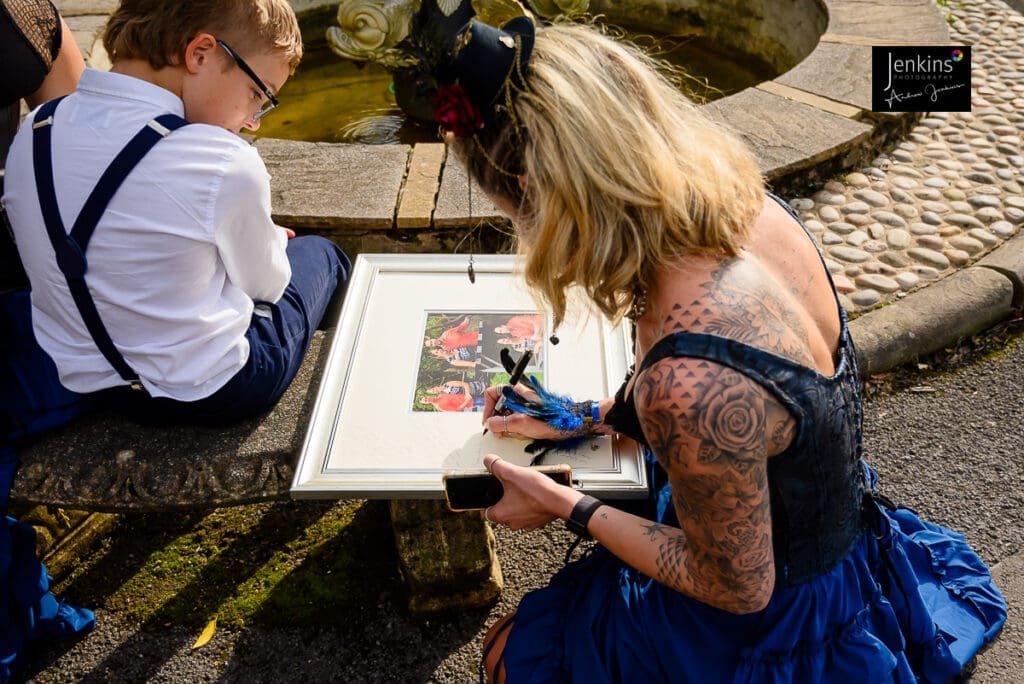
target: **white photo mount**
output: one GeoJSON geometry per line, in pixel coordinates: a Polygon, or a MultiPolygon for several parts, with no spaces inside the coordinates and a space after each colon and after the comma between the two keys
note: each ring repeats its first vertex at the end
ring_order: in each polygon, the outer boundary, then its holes
{"type": "MultiPolygon", "coordinates": [[[[464,312],[468,315],[539,311],[520,276],[513,274],[514,256],[474,255],[475,284],[467,276],[468,256],[361,254],[356,260],[291,488],[294,498],[317,499],[330,498],[443,499],[442,476],[445,472],[481,469],[483,454],[492,453],[524,466],[533,457],[522,449],[529,442],[482,433],[481,413],[413,410],[415,384],[424,346],[424,322],[430,312],[464,312]]],[[[557,330],[558,346],[543,338],[543,385],[552,391],[579,399],[597,399],[614,395],[632,362],[631,343],[623,326],[614,329],[598,314],[565,323],[557,330]]],[[[592,437],[571,452],[549,452],[543,464],[569,463],[575,479],[584,492],[607,499],[646,497],[648,486],[642,447],[625,437],[592,437]]],[[[540,312],[550,327],[551,314],[540,312]]]]}

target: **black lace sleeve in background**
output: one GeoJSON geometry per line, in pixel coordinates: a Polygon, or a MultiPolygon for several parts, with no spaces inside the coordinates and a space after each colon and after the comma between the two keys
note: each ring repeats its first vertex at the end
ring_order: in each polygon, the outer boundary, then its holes
{"type": "Polygon", "coordinates": [[[50,69],[61,47],[61,25],[58,12],[50,0],[0,0],[0,108],[5,108],[37,90],[50,69]]]}

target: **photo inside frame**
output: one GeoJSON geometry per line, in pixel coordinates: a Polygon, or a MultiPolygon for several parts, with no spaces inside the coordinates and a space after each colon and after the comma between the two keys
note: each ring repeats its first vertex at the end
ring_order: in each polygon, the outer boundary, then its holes
{"type": "Polygon", "coordinates": [[[546,314],[536,311],[515,311],[500,313],[476,312],[426,312],[423,335],[423,344],[413,390],[412,410],[430,412],[480,412],[484,410],[484,392],[488,387],[501,385],[509,382],[509,373],[500,361],[501,349],[507,349],[513,358],[520,358],[527,350],[532,354],[525,372],[543,384],[544,349],[546,314]]]}

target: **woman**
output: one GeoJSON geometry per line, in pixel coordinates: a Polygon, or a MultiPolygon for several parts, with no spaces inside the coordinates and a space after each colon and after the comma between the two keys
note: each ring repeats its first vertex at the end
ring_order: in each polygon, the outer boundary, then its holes
{"type": "MultiPolygon", "coordinates": [[[[791,210],[764,191],[757,165],[741,143],[706,118],[638,53],[583,26],[559,25],[538,29],[519,19],[500,31],[474,22],[454,40],[451,71],[475,116],[452,114],[453,86],[442,87],[438,120],[456,135],[450,143],[475,180],[514,221],[521,243],[526,281],[551,305],[556,325],[566,314],[566,288],[577,285],[609,320],[632,319],[637,367],[615,398],[598,401],[598,430],[623,432],[648,446],[652,498],[635,516],[489,454],[483,464],[503,481],[505,495],[484,514],[492,522],[530,531],[559,518],[599,542],[592,552],[555,575],[548,587],[526,595],[515,613],[495,623],[486,637],[483,667],[490,681],[797,681],[944,681],[954,677],[1005,621],[1005,604],[983,564],[956,533],[920,520],[912,511],[878,504],[873,474],[861,460],[861,410],[855,356],[845,317],[817,249],[791,210]]],[[[487,393],[484,421],[491,432],[548,439],[568,436],[524,415],[495,416],[496,388],[487,393]]]]}
{"type": "Polygon", "coordinates": [[[511,317],[504,325],[496,326],[494,329],[496,333],[502,334],[514,338],[537,340],[542,336],[542,317],[538,315],[519,315],[511,317]]]}
{"type": "MultiPolygon", "coordinates": [[[[0,384],[6,389],[0,396],[0,440],[4,445],[65,423],[88,408],[88,401],[60,385],[54,364],[36,342],[31,331],[29,283],[7,223],[6,210],[0,205],[0,323],[6,334],[0,344],[0,384]]],[[[50,0],[0,0],[0,168],[4,168],[9,147],[20,121],[21,99],[33,108],[48,100],[71,93],[76,87],[85,65],[69,28],[50,0]]],[[[5,178],[0,176],[0,192],[5,178]]]]}
{"type": "Polygon", "coordinates": [[[31,108],[74,90],[85,65],[69,28],[52,3],[47,0],[18,1],[4,0],[0,2],[0,61],[3,77],[0,81],[0,168],[2,168],[10,141],[16,130],[19,119],[20,101],[23,97],[31,108]]]}
{"type": "Polygon", "coordinates": [[[460,348],[474,347],[478,345],[480,336],[477,330],[469,330],[470,318],[467,317],[457,325],[446,330],[437,338],[425,338],[424,345],[429,348],[452,352],[460,348]]]}

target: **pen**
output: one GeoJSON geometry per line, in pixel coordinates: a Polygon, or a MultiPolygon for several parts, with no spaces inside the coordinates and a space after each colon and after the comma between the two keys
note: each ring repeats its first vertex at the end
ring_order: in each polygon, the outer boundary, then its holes
{"type": "MultiPolygon", "coordinates": [[[[519,360],[512,371],[509,378],[509,385],[514,388],[520,381],[532,357],[532,350],[527,350],[519,360]]],[[[505,400],[505,395],[502,393],[495,404],[494,411],[497,414],[504,410],[505,400]]],[[[486,435],[488,430],[485,426],[482,434],[486,435]]]]}

